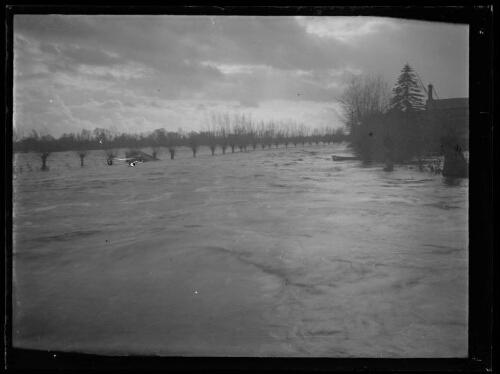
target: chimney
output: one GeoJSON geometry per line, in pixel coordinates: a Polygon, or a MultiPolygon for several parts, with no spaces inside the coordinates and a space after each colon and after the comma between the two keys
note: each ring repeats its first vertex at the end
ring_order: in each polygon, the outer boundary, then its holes
{"type": "Polygon", "coordinates": [[[430,84],[428,86],[428,100],[433,100],[433,86],[434,85],[430,84]]]}

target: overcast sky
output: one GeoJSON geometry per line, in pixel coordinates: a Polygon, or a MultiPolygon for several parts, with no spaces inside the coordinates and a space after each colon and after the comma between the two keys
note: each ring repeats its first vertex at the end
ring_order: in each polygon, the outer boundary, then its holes
{"type": "Polygon", "coordinates": [[[54,136],[96,127],[115,128],[120,132],[147,132],[161,127],[173,132],[180,128],[186,131],[205,129],[208,115],[212,111],[226,113],[246,113],[256,121],[273,119],[277,121],[291,119],[311,127],[326,126],[340,127],[335,100],[354,74],[372,75],[381,74],[392,88],[407,61],[419,75],[425,85],[432,83],[440,98],[468,97],[468,25],[370,17],[169,16],[117,15],[14,15],[14,128],[26,131],[45,128],[54,136]]]}

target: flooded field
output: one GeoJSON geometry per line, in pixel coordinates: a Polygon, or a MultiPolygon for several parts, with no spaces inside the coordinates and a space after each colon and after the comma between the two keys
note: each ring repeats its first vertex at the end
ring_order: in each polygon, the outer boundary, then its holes
{"type": "Polygon", "coordinates": [[[399,166],[391,173],[383,171],[383,165],[362,166],[358,161],[332,162],[331,154],[350,155],[346,144],[260,150],[213,156],[203,147],[194,159],[189,149],[180,149],[174,161],[160,153],[161,160],[130,167],[122,165],[107,166],[104,151],[91,151],[81,169],[79,157],[72,153],[53,153],[48,159],[49,172],[40,171],[40,160],[32,154],[16,154],[14,170],[13,347],[116,355],[139,354],[170,356],[392,357],[466,357],[467,351],[468,290],[468,180],[449,180],[440,176],[399,166]]]}

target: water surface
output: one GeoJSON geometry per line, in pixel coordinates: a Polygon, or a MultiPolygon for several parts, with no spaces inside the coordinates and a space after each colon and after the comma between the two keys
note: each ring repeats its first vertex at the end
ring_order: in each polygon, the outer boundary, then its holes
{"type": "Polygon", "coordinates": [[[33,154],[17,154],[14,167],[13,337],[14,347],[116,355],[139,354],[198,356],[411,357],[463,357],[467,356],[468,280],[468,180],[447,180],[441,176],[397,166],[393,173],[383,172],[383,165],[362,166],[358,161],[333,162],[331,154],[350,154],[345,144],[332,146],[293,147],[211,156],[209,149],[201,149],[195,159],[188,149],[181,149],[173,161],[164,153],[161,161],[140,164],[134,168],[121,165],[107,166],[103,150],[89,153],[83,169],[74,153],[53,153],[48,160],[49,172],[39,172],[40,161],[33,154]]]}

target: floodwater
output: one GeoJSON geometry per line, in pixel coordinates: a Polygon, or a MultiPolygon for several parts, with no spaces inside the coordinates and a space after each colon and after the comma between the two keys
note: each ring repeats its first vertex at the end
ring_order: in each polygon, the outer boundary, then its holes
{"type": "Polygon", "coordinates": [[[49,172],[40,172],[40,161],[32,153],[14,156],[13,347],[116,355],[310,357],[465,357],[467,353],[468,289],[468,180],[448,180],[441,176],[402,167],[388,174],[381,165],[362,166],[358,161],[332,162],[331,154],[348,155],[350,150],[343,144],[271,149],[213,155],[203,147],[195,159],[189,149],[180,149],[175,161],[161,153],[161,161],[144,163],[133,167],[106,164],[104,151],[94,151],[86,157],[83,169],[75,153],[53,153],[48,159],[49,172]]]}

